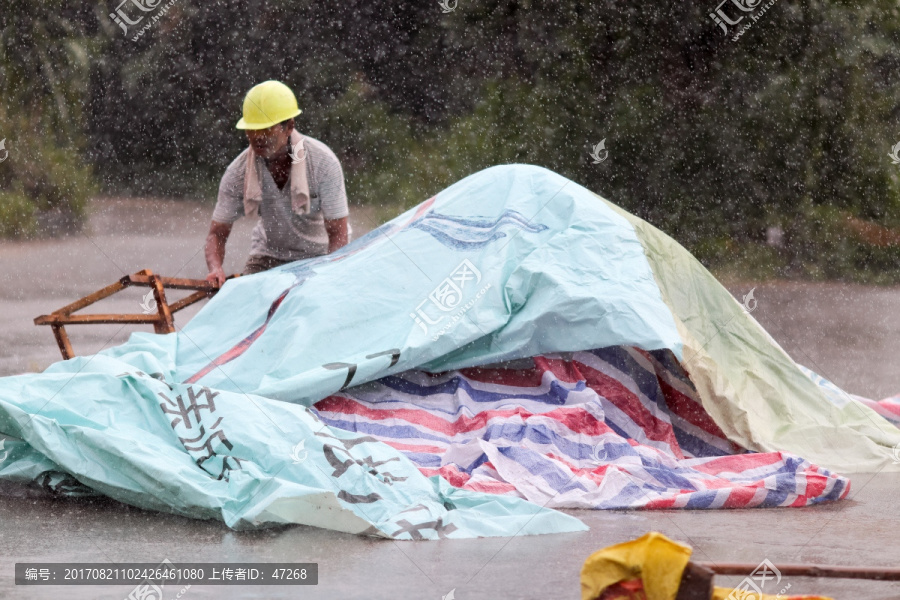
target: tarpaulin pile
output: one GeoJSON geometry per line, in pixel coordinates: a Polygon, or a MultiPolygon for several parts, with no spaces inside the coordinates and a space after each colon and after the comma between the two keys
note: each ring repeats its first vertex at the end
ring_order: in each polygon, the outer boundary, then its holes
{"type": "Polygon", "coordinates": [[[661,232],[552,171],[528,165],[504,165],[469,176],[336,253],[230,281],[181,331],[166,335],[137,333],[121,346],[53,365],[43,373],[0,378],[0,432],[6,435],[0,468],[0,489],[12,494],[31,489],[66,495],[103,494],[132,505],[247,527],[298,523],[404,540],[585,530],[578,519],[528,501],[560,507],[695,507],[801,505],[844,496],[849,482],[826,469],[849,471],[896,469],[890,450],[900,442],[900,431],[865,403],[826,386],[802,370],[690,254],[661,232]]]}

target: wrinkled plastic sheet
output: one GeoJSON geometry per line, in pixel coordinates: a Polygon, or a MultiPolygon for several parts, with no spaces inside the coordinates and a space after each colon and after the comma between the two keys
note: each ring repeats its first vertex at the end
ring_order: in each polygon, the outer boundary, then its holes
{"type": "Polygon", "coordinates": [[[455,489],[439,477],[425,478],[405,456],[375,439],[333,429],[316,420],[306,406],[339,390],[412,368],[441,369],[566,350],[628,343],[650,348],[680,348],[679,338],[632,227],[587,190],[543,168],[516,165],[487,169],[460,182],[334,254],[230,281],[185,328],[171,335],[134,334],[127,344],[94,355],[57,363],[43,373],[0,379],[0,432],[8,436],[0,479],[66,495],[99,493],[136,506],[204,519],[220,519],[235,529],[299,522],[342,531],[406,539],[561,532],[587,529],[577,519],[518,499],[455,489]]]}

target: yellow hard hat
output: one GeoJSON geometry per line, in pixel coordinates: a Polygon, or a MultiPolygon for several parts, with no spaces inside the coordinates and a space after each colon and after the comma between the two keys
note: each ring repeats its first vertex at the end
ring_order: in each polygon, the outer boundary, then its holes
{"type": "Polygon", "coordinates": [[[279,81],[269,80],[254,86],[246,95],[243,104],[243,116],[237,124],[236,128],[251,130],[266,129],[274,125],[299,115],[302,111],[299,109],[295,96],[289,87],[279,81]]]}

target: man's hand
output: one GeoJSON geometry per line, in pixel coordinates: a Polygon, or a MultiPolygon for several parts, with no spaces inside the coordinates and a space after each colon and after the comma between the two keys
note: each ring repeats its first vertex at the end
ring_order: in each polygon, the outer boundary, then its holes
{"type": "Polygon", "coordinates": [[[207,238],[205,250],[205,256],[209,273],[206,278],[208,282],[220,288],[224,283],[226,278],[222,265],[224,260],[226,242],[230,234],[232,228],[232,224],[221,223],[216,221],[212,221],[207,238]]]}
{"type": "Polygon", "coordinates": [[[207,275],[206,280],[211,284],[217,287],[220,287],[225,284],[226,276],[222,267],[221,266],[214,269],[207,275]]]}

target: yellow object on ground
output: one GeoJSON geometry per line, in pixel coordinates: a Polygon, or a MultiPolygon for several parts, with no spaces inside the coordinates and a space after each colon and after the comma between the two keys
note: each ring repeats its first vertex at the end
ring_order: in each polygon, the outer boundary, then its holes
{"type": "MultiPolygon", "coordinates": [[[[684,570],[689,562],[692,551],[690,547],[676,542],[657,532],[650,532],[637,539],[608,547],[589,555],[582,568],[581,575],[582,600],[595,600],[601,597],[607,589],[620,584],[626,584],[609,592],[616,598],[639,598],[649,600],[675,600],[684,570]]],[[[782,596],[791,586],[787,583],[778,595],[761,594],[748,576],[736,589],[715,587],[711,600],[833,600],[822,596],[782,596]]]]}
{"type": "Polygon", "coordinates": [[[243,116],[237,124],[236,128],[253,130],[266,129],[274,125],[299,115],[302,111],[298,107],[296,97],[288,86],[278,81],[270,80],[254,86],[245,97],[243,105],[243,116]]]}
{"type": "Polygon", "coordinates": [[[690,558],[692,551],[690,547],[673,541],[658,532],[651,532],[635,540],[614,545],[598,551],[589,556],[585,562],[581,572],[582,600],[594,600],[607,588],[619,582],[639,578],[643,580],[643,585],[647,600],[674,600],[678,590],[682,574],[690,558]]]}

